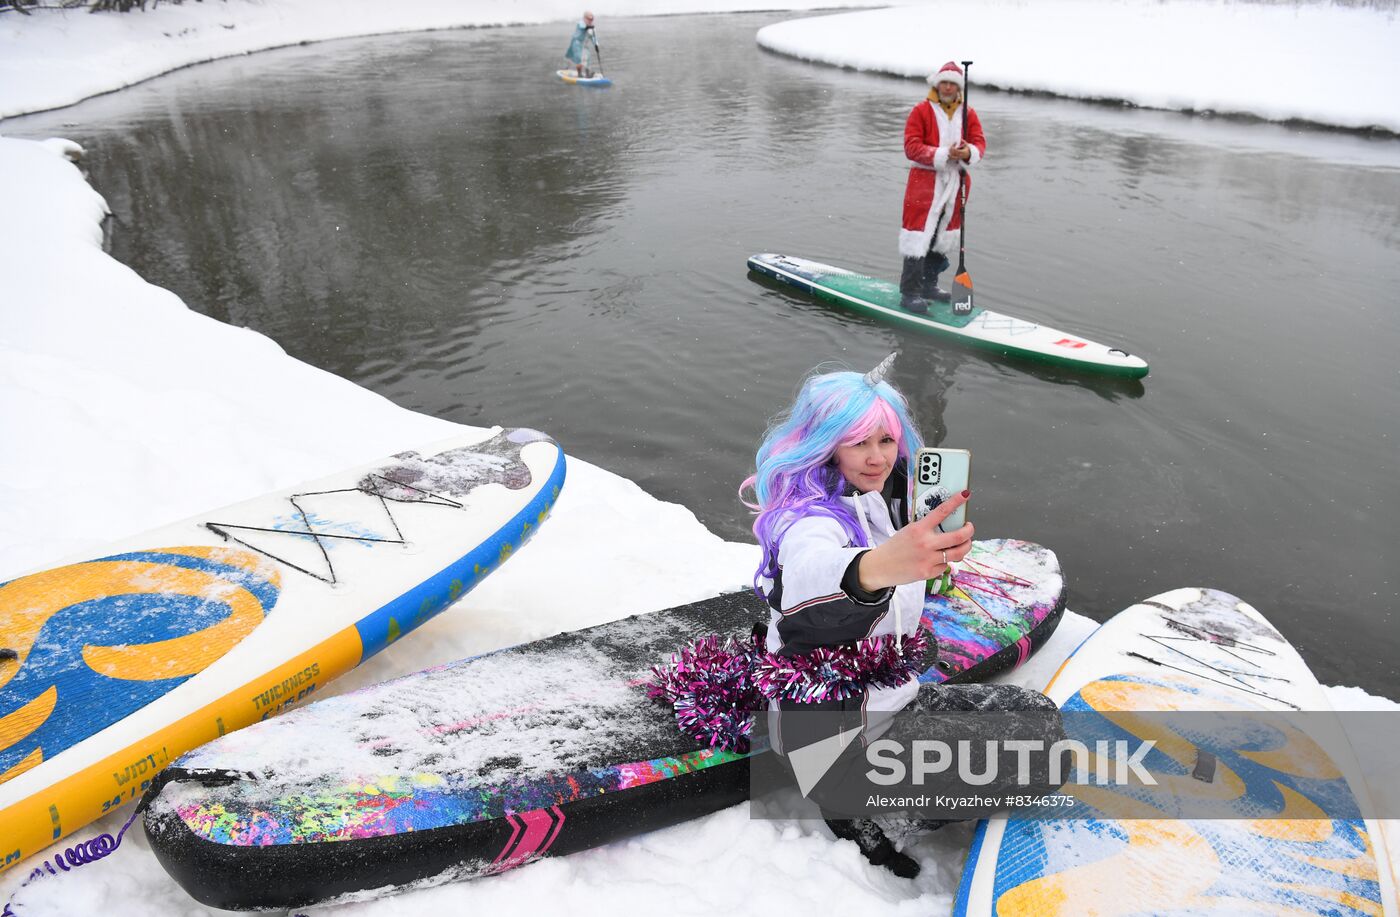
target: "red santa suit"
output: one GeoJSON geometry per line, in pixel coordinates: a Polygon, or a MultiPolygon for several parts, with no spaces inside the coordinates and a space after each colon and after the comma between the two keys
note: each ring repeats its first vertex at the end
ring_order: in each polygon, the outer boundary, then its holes
{"type": "Polygon", "coordinates": [[[969,107],[967,111],[967,140],[971,157],[965,164],[950,158],[949,151],[963,138],[962,103],[949,116],[937,102],[926,99],[915,105],[907,120],[904,137],[905,153],[911,164],[905,194],[899,247],[902,257],[924,258],[938,230],[937,250],[949,255],[957,249],[957,229],[961,226],[962,205],[958,198],[959,177],[970,193],[971,178],[966,169],[977,164],[985,153],[986,141],[977,113],[969,107]]]}

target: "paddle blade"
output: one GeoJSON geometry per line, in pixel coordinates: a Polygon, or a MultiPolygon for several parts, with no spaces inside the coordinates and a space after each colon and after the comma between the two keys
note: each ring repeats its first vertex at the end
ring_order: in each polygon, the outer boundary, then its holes
{"type": "Polygon", "coordinates": [[[952,312],[957,315],[966,315],[971,313],[973,309],[973,292],[970,274],[965,270],[961,270],[954,278],[951,291],[951,302],[952,312]]]}

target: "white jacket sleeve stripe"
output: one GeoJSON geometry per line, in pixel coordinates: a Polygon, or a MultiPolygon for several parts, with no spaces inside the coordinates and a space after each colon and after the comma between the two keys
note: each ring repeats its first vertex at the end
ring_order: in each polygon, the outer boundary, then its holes
{"type": "Polygon", "coordinates": [[[843,592],[838,592],[830,595],[813,598],[796,606],[792,607],[781,612],[783,616],[787,616],[797,613],[815,605],[847,598],[843,592]]]}

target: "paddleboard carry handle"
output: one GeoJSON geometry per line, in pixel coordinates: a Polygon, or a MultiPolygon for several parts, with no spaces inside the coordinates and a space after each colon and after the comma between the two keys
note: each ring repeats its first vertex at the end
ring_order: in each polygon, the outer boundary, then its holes
{"type": "Polygon", "coordinates": [[[173,765],[163,769],[153,778],[138,807],[144,809],[172,782],[189,782],[204,786],[218,786],[231,785],[247,780],[257,780],[257,774],[226,769],[204,768],[186,768],[173,765]]]}

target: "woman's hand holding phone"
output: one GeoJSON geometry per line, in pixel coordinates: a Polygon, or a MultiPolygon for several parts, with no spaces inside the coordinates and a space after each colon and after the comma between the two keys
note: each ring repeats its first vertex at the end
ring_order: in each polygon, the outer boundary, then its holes
{"type": "Polygon", "coordinates": [[[860,587],[870,592],[918,581],[926,581],[947,571],[950,564],[962,560],[971,549],[974,532],[973,524],[967,523],[952,532],[939,532],[939,526],[969,499],[970,491],[964,490],[945,501],[923,517],[899,530],[890,540],[861,556],[858,568],[860,587]]]}

